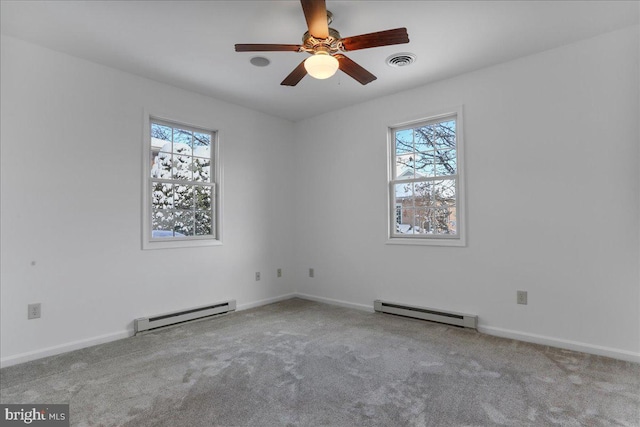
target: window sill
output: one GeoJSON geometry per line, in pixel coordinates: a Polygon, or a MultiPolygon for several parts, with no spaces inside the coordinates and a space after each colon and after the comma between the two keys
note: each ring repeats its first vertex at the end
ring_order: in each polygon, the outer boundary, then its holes
{"type": "Polygon", "coordinates": [[[466,243],[463,239],[457,238],[453,239],[437,238],[399,238],[395,237],[393,238],[388,238],[385,244],[392,245],[402,245],[425,246],[438,246],[461,247],[465,247],[466,243]]]}
{"type": "Polygon", "coordinates": [[[222,242],[221,240],[211,239],[195,239],[193,240],[169,240],[161,241],[157,240],[151,241],[143,241],[142,249],[145,250],[166,249],[183,248],[198,247],[221,246],[222,242]]]}

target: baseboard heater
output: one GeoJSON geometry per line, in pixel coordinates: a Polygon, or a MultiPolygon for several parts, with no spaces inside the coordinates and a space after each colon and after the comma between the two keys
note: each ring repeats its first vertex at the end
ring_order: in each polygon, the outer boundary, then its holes
{"type": "Polygon", "coordinates": [[[204,318],[223,314],[235,311],[236,307],[236,300],[231,300],[214,304],[185,310],[168,313],[151,317],[134,319],[134,324],[135,334],[137,334],[186,322],[203,319],[204,318]]]}
{"type": "Polygon", "coordinates": [[[477,329],[477,316],[448,311],[443,311],[429,308],[413,306],[395,303],[380,301],[382,300],[374,300],[374,311],[379,312],[392,314],[453,325],[468,328],[477,329]]]}

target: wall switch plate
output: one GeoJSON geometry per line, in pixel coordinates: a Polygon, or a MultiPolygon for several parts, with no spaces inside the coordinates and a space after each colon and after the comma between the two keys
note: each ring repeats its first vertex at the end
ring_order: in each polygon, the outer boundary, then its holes
{"type": "Polygon", "coordinates": [[[277,270],[277,276],[278,278],[282,277],[282,270],[283,269],[279,268],[277,270]]]}
{"type": "Polygon", "coordinates": [[[517,304],[520,304],[527,305],[528,301],[527,300],[527,291],[517,291],[517,304]]]}
{"type": "Polygon", "coordinates": [[[260,272],[256,272],[255,275],[255,279],[256,281],[260,281],[260,272]]]}
{"type": "Polygon", "coordinates": [[[309,268],[309,277],[313,278],[314,276],[314,270],[313,268],[309,268]]]}
{"type": "Polygon", "coordinates": [[[35,303],[33,304],[28,304],[28,319],[36,319],[41,317],[41,304],[39,303],[35,303]]]}

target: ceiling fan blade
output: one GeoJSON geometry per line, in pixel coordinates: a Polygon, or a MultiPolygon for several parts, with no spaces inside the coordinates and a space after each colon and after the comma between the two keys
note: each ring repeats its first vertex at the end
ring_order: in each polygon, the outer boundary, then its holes
{"type": "Polygon", "coordinates": [[[398,28],[389,30],[377,32],[344,38],[341,41],[345,51],[349,51],[382,46],[408,43],[409,40],[406,28],[398,28]]]}
{"type": "Polygon", "coordinates": [[[325,39],[329,37],[327,13],[325,0],[301,0],[301,3],[307,24],[309,30],[309,34],[315,38],[321,39],[325,39]]]}
{"type": "Polygon", "coordinates": [[[295,86],[308,74],[304,66],[304,60],[281,82],[281,85],[291,86],[295,86]]]}
{"type": "Polygon", "coordinates": [[[365,85],[377,79],[378,78],[352,60],[342,54],[338,54],[334,57],[339,60],[339,69],[341,70],[356,80],[363,85],[365,85]]]}
{"type": "Polygon", "coordinates": [[[300,45],[282,44],[235,44],[235,52],[244,52],[267,51],[291,51],[298,52],[301,47],[300,45]]]}

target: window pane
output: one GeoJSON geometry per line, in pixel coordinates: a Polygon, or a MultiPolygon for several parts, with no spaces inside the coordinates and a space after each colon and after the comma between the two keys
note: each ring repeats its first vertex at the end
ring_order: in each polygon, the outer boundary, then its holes
{"type": "Polygon", "coordinates": [[[448,204],[446,205],[455,204],[456,200],[456,195],[455,180],[443,180],[439,181],[433,181],[433,191],[434,203],[437,205],[448,204]]]}
{"type": "Polygon", "coordinates": [[[175,223],[174,226],[174,230],[177,236],[190,236],[194,235],[194,212],[190,211],[176,211],[174,214],[175,223]]]}
{"type": "Polygon", "coordinates": [[[455,133],[456,128],[455,121],[446,121],[434,125],[434,144],[436,149],[447,149],[456,148],[456,144],[455,133]]]}
{"type": "Polygon", "coordinates": [[[426,182],[418,182],[414,183],[414,202],[416,206],[431,206],[433,203],[433,187],[432,182],[428,181],[426,182]]]}
{"type": "Polygon", "coordinates": [[[399,178],[412,179],[414,176],[414,171],[415,165],[414,161],[416,156],[412,153],[413,154],[408,154],[396,156],[396,177],[399,178]]]}
{"type": "Polygon", "coordinates": [[[433,209],[432,216],[432,224],[431,230],[433,234],[455,234],[455,229],[452,229],[452,217],[455,225],[455,216],[452,210],[448,209],[433,209]]]}
{"type": "Polygon", "coordinates": [[[210,211],[205,212],[195,212],[195,235],[211,235],[213,230],[212,223],[212,216],[210,211]]]}
{"type": "Polygon", "coordinates": [[[395,132],[395,140],[396,154],[399,155],[414,152],[413,143],[413,129],[408,129],[395,132]]]}
{"type": "Polygon", "coordinates": [[[195,206],[196,210],[211,210],[212,188],[207,186],[195,186],[195,206]]]}
{"type": "Polygon", "coordinates": [[[448,230],[446,234],[457,234],[457,230],[456,225],[457,221],[456,214],[456,207],[454,206],[450,206],[445,212],[448,226],[448,230]]]}
{"type": "Polygon", "coordinates": [[[449,234],[458,234],[457,231],[457,210],[455,206],[453,206],[449,208],[448,213],[449,234]]]}
{"type": "Polygon", "coordinates": [[[191,180],[193,175],[192,174],[192,157],[188,155],[182,155],[174,154],[173,159],[173,179],[182,180],[191,180]]]}
{"type": "Polygon", "coordinates": [[[182,185],[176,184],[174,187],[174,207],[177,209],[193,209],[194,201],[193,186],[182,185]]]}
{"type": "Polygon", "coordinates": [[[406,201],[413,207],[413,183],[404,183],[402,184],[395,184],[395,204],[401,204],[403,207],[407,205],[406,201]]]}
{"type": "Polygon", "coordinates": [[[150,152],[151,172],[151,177],[155,177],[170,178],[170,167],[171,155],[170,155],[172,144],[172,129],[173,128],[153,123],[151,125],[151,140],[150,144],[151,148],[150,152]],[[160,158],[157,157],[163,152],[160,158]]]}
{"type": "Polygon", "coordinates": [[[436,176],[451,175],[455,175],[457,171],[456,150],[439,150],[435,152],[436,172],[436,176]]]}
{"type": "Polygon", "coordinates": [[[193,181],[202,182],[210,182],[210,170],[211,160],[208,158],[199,158],[197,157],[193,159],[193,181]]]}
{"type": "Polygon", "coordinates": [[[188,144],[181,142],[174,142],[173,145],[173,151],[175,154],[184,155],[192,155],[192,148],[188,144]]]}
{"type": "Polygon", "coordinates": [[[152,238],[160,238],[173,237],[174,220],[172,212],[161,210],[154,210],[152,213],[152,238]]]}
{"type": "Polygon", "coordinates": [[[154,123],[151,123],[151,138],[154,139],[171,142],[172,140],[172,128],[170,127],[154,123]]]}
{"type": "Polygon", "coordinates": [[[433,149],[433,141],[434,133],[432,125],[420,127],[415,129],[415,147],[416,151],[420,152],[424,152],[429,151],[433,149]]]}
{"type": "Polygon", "coordinates": [[[194,155],[200,156],[207,157],[210,155],[208,154],[211,144],[211,134],[206,133],[193,132],[193,141],[194,155]],[[199,149],[207,149],[207,154],[197,154],[195,151],[199,149]]]}
{"type": "Polygon", "coordinates": [[[430,215],[431,209],[429,208],[423,207],[415,210],[415,213],[413,223],[414,234],[429,234],[431,230],[430,227],[430,215]]]}
{"type": "Polygon", "coordinates": [[[403,206],[401,215],[402,217],[402,222],[396,225],[396,233],[401,234],[414,234],[414,229],[413,225],[415,214],[415,210],[411,208],[404,208],[403,206]]]}
{"type": "Polygon", "coordinates": [[[435,176],[434,161],[434,152],[433,151],[426,153],[416,153],[415,168],[415,178],[427,177],[431,177],[435,176]]]}
{"type": "MultiPolygon", "coordinates": [[[[156,155],[152,155],[152,159],[153,163],[151,169],[151,177],[154,178],[171,179],[171,172],[172,154],[165,152],[160,152],[156,155]]],[[[170,142],[169,145],[170,148],[170,142]]]]}
{"type": "Polygon", "coordinates": [[[172,151],[173,143],[171,142],[159,141],[159,143],[157,151],[160,152],[171,153],[172,151]]]}
{"type": "Polygon", "coordinates": [[[191,148],[192,144],[192,139],[193,133],[187,130],[175,128],[174,127],[173,134],[174,149],[176,144],[184,144],[191,148]]]}
{"type": "Polygon", "coordinates": [[[196,156],[210,159],[211,157],[211,147],[209,146],[195,146],[193,149],[193,155],[196,156]]]}
{"type": "Polygon", "coordinates": [[[173,208],[173,185],[171,184],[155,182],[152,186],[152,199],[151,203],[153,209],[169,209],[173,208]]]}

